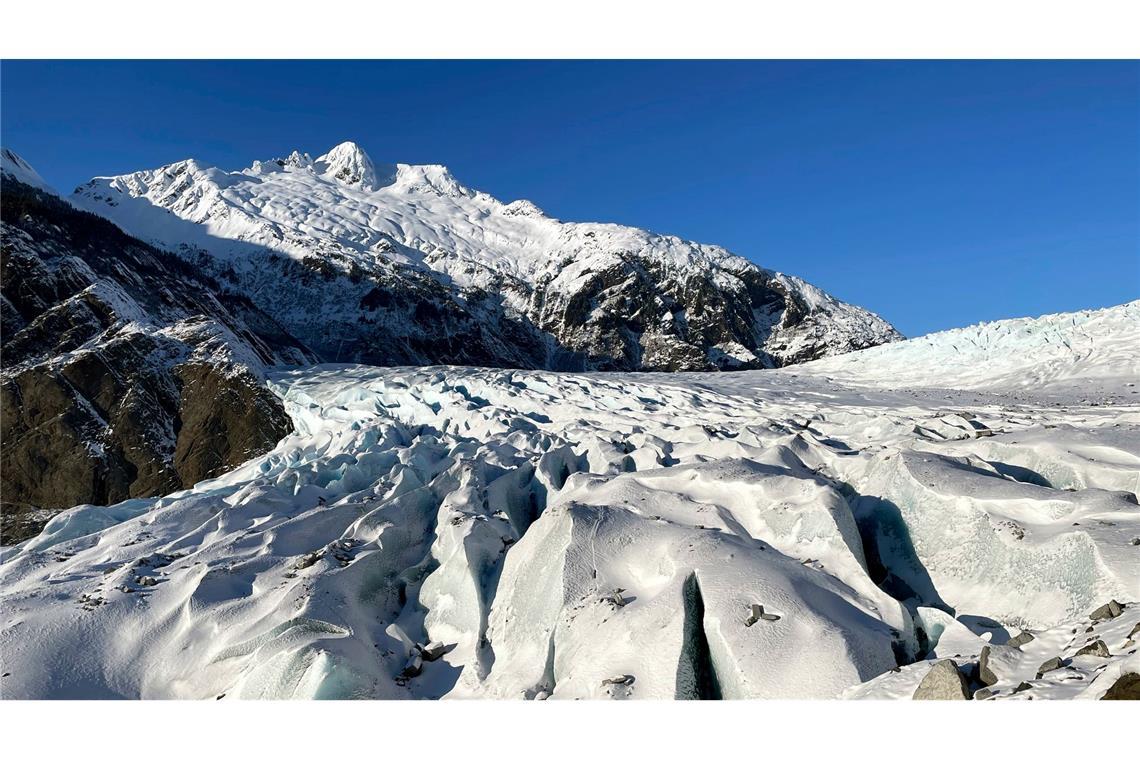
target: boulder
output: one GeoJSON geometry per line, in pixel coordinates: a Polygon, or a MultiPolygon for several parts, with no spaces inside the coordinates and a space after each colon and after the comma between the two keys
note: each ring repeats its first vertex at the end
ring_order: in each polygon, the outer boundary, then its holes
{"type": "Polygon", "coordinates": [[[953,660],[941,660],[934,665],[920,683],[913,696],[913,700],[969,700],[969,695],[966,680],[956,665],[953,660]]]}
{"type": "Polygon", "coordinates": [[[1110,653],[1107,647],[1102,640],[1098,639],[1076,651],[1075,656],[1087,655],[1106,658],[1110,657],[1110,653]]]}
{"type": "Polygon", "coordinates": [[[418,654],[411,657],[407,662],[401,673],[401,677],[406,678],[411,678],[419,675],[422,671],[422,658],[418,654]]]}
{"type": "Polygon", "coordinates": [[[426,645],[418,646],[420,655],[424,661],[432,662],[438,659],[446,652],[446,646],[441,642],[432,641],[427,643],[426,645]]]}
{"type": "Polygon", "coordinates": [[[1090,619],[1094,621],[1099,621],[1111,619],[1119,616],[1123,610],[1122,605],[1114,599],[1099,607],[1090,614],[1090,619]]]}
{"type": "Polygon", "coordinates": [[[750,607],[750,612],[744,623],[747,628],[751,626],[760,620],[760,617],[763,612],[763,606],[756,604],[752,604],[750,607]]]}
{"type": "Polygon", "coordinates": [[[1119,677],[1116,681],[1105,693],[1101,698],[1103,700],[1140,700],[1140,674],[1134,673],[1125,673],[1119,677]]]}
{"type": "Polygon", "coordinates": [[[1010,639],[1007,644],[1011,647],[1019,648],[1032,641],[1036,638],[1034,635],[1028,631],[1022,631],[1016,636],[1010,639]]]}
{"type": "Polygon", "coordinates": [[[630,684],[635,680],[634,676],[626,674],[605,679],[601,682],[603,686],[610,685],[626,685],[630,684]]]}
{"type": "Polygon", "coordinates": [[[1008,679],[1016,668],[1020,653],[1015,647],[996,645],[987,645],[982,648],[978,662],[978,680],[986,686],[992,686],[1002,680],[1008,679]]]}
{"type": "Polygon", "coordinates": [[[769,622],[779,621],[780,616],[772,613],[767,613],[762,605],[756,604],[750,605],[750,613],[745,622],[745,626],[749,627],[761,620],[769,622]]]}
{"type": "Polygon", "coordinates": [[[1062,667],[1062,660],[1058,657],[1054,657],[1042,663],[1037,672],[1037,677],[1040,678],[1045,673],[1056,670],[1062,667]]]}

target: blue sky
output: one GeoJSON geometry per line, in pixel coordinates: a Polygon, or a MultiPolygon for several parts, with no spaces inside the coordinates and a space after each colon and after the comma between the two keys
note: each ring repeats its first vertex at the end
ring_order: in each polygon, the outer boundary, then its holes
{"type": "Polygon", "coordinates": [[[3,62],[0,72],[0,138],[63,192],[94,176],[121,173],[192,157],[232,170],[297,149],[316,154],[347,138],[360,143],[376,162],[443,163],[463,182],[506,200],[527,197],[557,218],[622,222],[726,247],[762,265],[801,276],[846,300],[871,308],[911,335],[992,319],[1103,306],[1140,298],[1140,64],[1131,62],[104,62],[3,62]]]}

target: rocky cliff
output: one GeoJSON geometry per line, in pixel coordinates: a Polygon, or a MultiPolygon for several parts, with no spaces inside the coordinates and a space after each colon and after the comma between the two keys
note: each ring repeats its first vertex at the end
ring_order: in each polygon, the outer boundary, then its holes
{"type": "Polygon", "coordinates": [[[273,446],[291,427],[278,399],[266,387],[260,370],[267,364],[308,362],[313,356],[248,300],[228,293],[177,257],[134,240],[105,219],[77,210],[52,193],[4,176],[0,268],[3,345],[0,379],[0,468],[3,474],[3,542],[11,543],[29,535],[56,509],[83,503],[102,504],[170,492],[221,473],[273,446]]]}

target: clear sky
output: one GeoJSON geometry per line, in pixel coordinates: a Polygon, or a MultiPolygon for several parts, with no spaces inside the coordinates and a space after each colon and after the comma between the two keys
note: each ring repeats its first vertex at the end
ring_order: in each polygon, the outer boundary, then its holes
{"type": "Polygon", "coordinates": [[[297,149],[316,155],[346,138],[358,142],[377,162],[446,163],[460,181],[506,200],[527,198],[560,219],[621,222],[724,246],[765,266],[803,277],[844,299],[873,309],[910,336],[991,319],[1111,305],[1140,298],[1140,62],[18,62],[5,60],[0,68],[0,138],[64,193],[95,175],[117,174],[191,157],[232,170],[297,149]]]}

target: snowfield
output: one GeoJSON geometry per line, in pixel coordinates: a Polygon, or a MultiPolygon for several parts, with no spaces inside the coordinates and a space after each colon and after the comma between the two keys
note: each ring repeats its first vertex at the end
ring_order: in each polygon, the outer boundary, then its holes
{"type": "Polygon", "coordinates": [[[2,689],[6,698],[504,698],[509,699],[910,698],[916,694],[981,699],[1103,698],[1140,681],[1140,301],[1110,309],[980,325],[786,369],[722,374],[578,374],[451,367],[395,368],[337,365],[267,371],[269,385],[283,398],[296,430],[269,453],[187,491],[105,507],[81,506],[58,515],[35,539],[4,550],[0,570],[2,689]]]}
{"type": "Polygon", "coordinates": [[[931,334],[900,343],[875,347],[837,359],[816,361],[802,368],[813,375],[825,375],[831,371],[858,384],[884,388],[900,388],[939,385],[960,389],[993,389],[1067,393],[1089,400],[1106,391],[1119,399],[1137,378],[1137,324],[1140,320],[1140,300],[1115,308],[1048,315],[1044,317],[1004,320],[931,334]]]}

